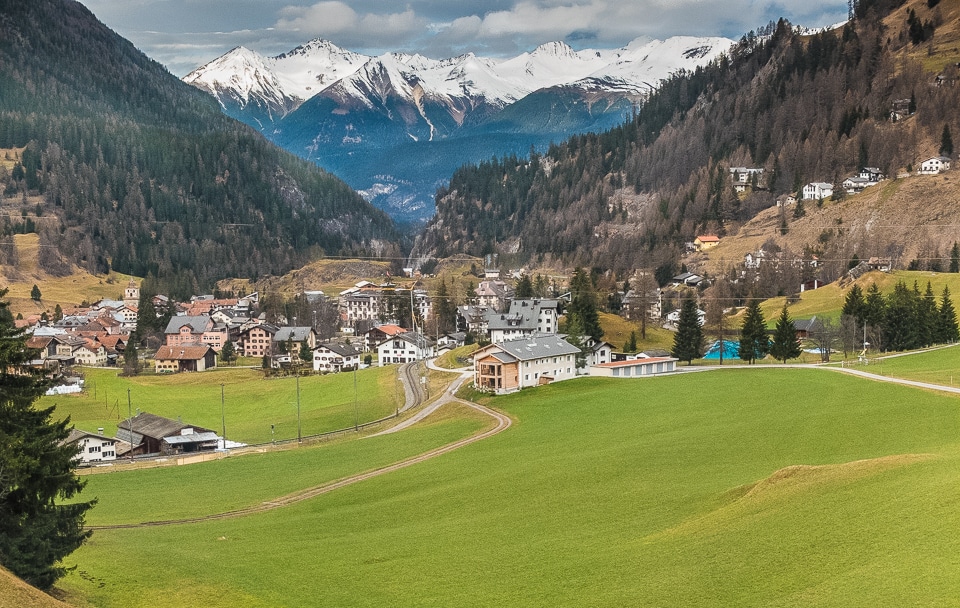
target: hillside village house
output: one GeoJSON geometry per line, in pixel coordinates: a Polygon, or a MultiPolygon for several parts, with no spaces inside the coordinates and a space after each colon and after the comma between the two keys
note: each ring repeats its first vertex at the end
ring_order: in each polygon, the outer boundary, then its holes
{"type": "Polygon", "coordinates": [[[717,246],[720,242],[720,237],[716,235],[700,235],[695,238],[694,243],[696,251],[703,251],[711,249],[717,246]]]}
{"type": "Polygon", "coordinates": [[[503,281],[498,280],[487,280],[481,281],[475,291],[476,297],[476,304],[480,306],[492,308],[498,312],[502,312],[506,309],[507,303],[514,295],[514,289],[503,281]]]}
{"type": "Polygon", "coordinates": [[[306,342],[310,349],[316,348],[316,332],[310,327],[300,327],[288,326],[279,328],[272,338],[274,343],[274,352],[278,352],[283,349],[278,348],[280,344],[292,345],[292,352],[296,352],[301,344],[306,342]]]}
{"type": "Polygon", "coordinates": [[[218,353],[228,339],[228,334],[226,326],[217,323],[209,316],[176,315],[171,318],[165,330],[166,346],[176,346],[186,344],[206,344],[210,346],[218,353]]]}
{"type": "Polygon", "coordinates": [[[101,428],[98,434],[83,431],[73,428],[63,444],[75,444],[77,448],[77,460],[83,464],[106,461],[115,461],[117,456],[116,445],[116,439],[103,436],[101,428]]]}
{"type": "Polygon", "coordinates": [[[95,339],[84,339],[82,345],[74,351],[74,356],[77,363],[81,365],[101,367],[107,365],[107,354],[106,349],[100,342],[95,339]]]}
{"type": "Polygon", "coordinates": [[[937,174],[941,172],[949,170],[951,166],[951,158],[944,156],[938,156],[927,159],[921,163],[919,173],[922,174],[937,174]]]}
{"type": "Polygon", "coordinates": [[[729,171],[731,175],[734,189],[736,192],[741,193],[745,192],[747,188],[759,183],[764,173],[764,168],[738,167],[731,167],[729,171]]]}
{"type": "Polygon", "coordinates": [[[183,371],[202,371],[216,367],[216,354],[210,346],[205,344],[185,344],[176,346],[166,345],[160,347],[154,356],[156,373],[175,373],[183,371]]]}
{"type": "Polygon", "coordinates": [[[395,324],[380,324],[368,330],[364,336],[364,346],[365,350],[374,350],[380,344],[386,340],[407,331],[405,328],[395,324]]]}
{"type": "Polygon", "coordinates": [[[273,354],[272,346],[273,342],[272,338],[279,329],[275,326],[264,323],[251,325],[242,330],[237,338],[240,345],[240,351],[247,357],[258,357],[269,356],[273,354]]]}
{"type": "Polygon", "coordinates": [[[649,357],[595,364],[589,368],[590,376],[624,378],[650,376],[660,374],[674,372],[678,359],[671,357],[649,357]]]}
{"type": "Polygon", "coordinates": [[[579,350],[561,337],[554,336],[540,336],[492,344],[477,351],[474,355],[474,384],[476,388],[502,394],[513,392],[523,388],[571,379],[577,376],[576,359],[579,350]]]}
{"type": "Polygon", "coordinates": [[[804,185],[802,191],[802,200],[821,200],[830,198],[833,194],[833,187],[831,184],[823,182],[814,182],[804,185]]]}
{"type": "Polygon", "coordinates": [[[401,364],[435,357],[435,344],[431,339],[416,332],[404,332],[386,340],[377,346],[378,360],[381,367],[390,364],[401,364]]]}
{"type": "Polygon", "coordinates": [[[361,360],[361,352],[350,345],[339,344],[335,343],[319,344],[313,352],[313,371],[322,372],[337,373],[347,369],[355,369],[359,368],[361,360]]]}
{"type": "Polygon", "coordinates": [[[550,299],[522,299],[511,301],[508,313],[498,313],[491,310],[486,313],[487,328],[491,342],[500,342],[517,339],[535,334],[554,334],[557,330],[557,319],[558,301],[550,299]]]}

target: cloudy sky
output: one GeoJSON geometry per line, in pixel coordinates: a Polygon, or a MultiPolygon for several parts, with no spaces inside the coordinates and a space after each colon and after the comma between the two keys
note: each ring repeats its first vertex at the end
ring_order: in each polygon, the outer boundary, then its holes
{"type": "Polygon", "coordinates": [[[641,36],[663,39],[675,35],[719,35],[735,38],[781,16],[800,26],[819,27],[845,20],[847,3],[841,0],[410,0],[404,4],[375,0],[105,0],[80,0],[103,22],[180,77],[240,44],[266,55],[277,55],[319,36],[349,50],[374,55],[389,51],[417,52],[435,59],[471,51],[488,56],[512,56],[548,41],[563,40],[575,48],[617,48],[641,36]]]}

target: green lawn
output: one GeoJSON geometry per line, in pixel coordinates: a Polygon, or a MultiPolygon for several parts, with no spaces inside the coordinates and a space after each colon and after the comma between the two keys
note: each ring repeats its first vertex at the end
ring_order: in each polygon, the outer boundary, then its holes
{"type": "MultiPolygon", "coordinates": [[[[74,595],[96,606],[367,606],[945,606],[960,603],[960,495],[954,490],[960,463],[960,402],[957,398],[817,370],[743,369],[627,381],[592,379],[566,382],[492,400],[517,420],[508,431],[436,459],[285,508],[250,517],[174,527],[102,531],[68,560],[79,566],[62,584],[74,595]]],[[[150,484],[168,500],[177,492],[184,502],[216,490],[216,475],[164,469],[151,473],[150,484]]],[[[231,492],[248,493],[237,481],[249,462],[249,479],[268,474],[289,479],[286,488],[305,482],[278,459],[276,466],[238,457],[230,477],[231,492]]],[[[99,508],[115,516],[125,510],[113,501],[152,500],[152,491],[103,491],[99,508]]],[[[117,486],[130,486],[130,478],[117,477],[117,486]]],[[[250,488],[257,501],[266,490],[250,488]]]]}
{"type": "Polygon", "coordinates": [[[857,368],[873,373],[948,386],[960,386],[960,346],[952,346],[911,354],[875,359],[871,358],[869,366],[857,368]]]}
{"type": "MultiPolygon", "coordinates": [[[[248,443],[264,443],[272,440],[270,425],[275,425],[276,440],[295,438],[297,434],[297,393],[295,377],[264,379],[260,370],[220,368],[206,372],[156,376],[150,375],[130,378],[118,377],[116,369],[85,368],[86,386],[83,394],[43,397],[38,406],[56,405],[58,417],[69,415],[76,427],[90,432],[103,426],[107,435],[113,435],[119,422],[128,416],[127,390],[130,391],[130,406],[135,416],[138,410],[172,418],[181,418],[183,422],[221,431],[221,383],[223,387],[224,417],[228,439],[248,443]]],[[[355,412],[354,374],[347,373],[302,377],[300,381],[300,413],[302,432],[305,436],[353,426],[357,416],[361,423],[390,415],[402,404],[403,392],[397,379],[397,366],[358,370],[355,412]]]]}

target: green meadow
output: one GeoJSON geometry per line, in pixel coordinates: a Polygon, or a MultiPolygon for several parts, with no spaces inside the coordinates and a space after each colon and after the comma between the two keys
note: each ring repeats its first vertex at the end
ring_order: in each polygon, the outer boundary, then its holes
{"type": "Polygon", "coordinates": [[[954,387],[960,386],[960,346],[955,345],[943,348],[936,348],[929,351],[882,357],[881,359],[870,359],[869,366],[856,368],[862,370],[893,377],[954,387]]]}
{"type": "MultiPolygon", "coordinates": [[[[960,462],[960,402],[957,397],[881,383],[821,370],[756,368],[723,370],[638,380],[588,379],[565,382],[491,400],[515,419],[511,429],[443,456],[287,507],[245,517],[177,526],[100,531],[67,562],[79,566],[60,584],[78,605],[113,607],[169,606],[842,606],[960,606],[960,494],[955,491],[960,462]]],[[[87,492],[101,499],[89,521],[141,521],[175,509],[197,513],[225,508],[203,498],[207,494],[232,494],[229,504],[242,505],[392,458],[478,428],[478,418],[461,419],[450,409],[436,423],[390,436],[148,472],[91,476],[87,492]]]]}
{"type": "MultiPolygon", "coordinates": [[[[120,377],[116,369],[85,368],[85,391],[80,394],[42,397],[37,407],[56,406],[56,417],[70,416],[76,428],[92,432],[103,426],[107,435],[115,434],[118,423],[128,417],[128,411],[143,411],[175,419],[220,432],[224,422],[228,439],[248,443],[262,443],[297,438],[297,383],[295,377],[263,378],[262,371],[245,368],[224,368],[198,373],[120,377]],[[221,418],[221,387],[223,396],[223,418],[221,418]]],[[[389,416],[403,403],[404,393],[397,376],[397,366],[370,368],[356,372],[356,393],[353,373],[307,376],[299,379],[301,433],[306,436],[354,426],[356,419],[361,423],[389,416]]]]}

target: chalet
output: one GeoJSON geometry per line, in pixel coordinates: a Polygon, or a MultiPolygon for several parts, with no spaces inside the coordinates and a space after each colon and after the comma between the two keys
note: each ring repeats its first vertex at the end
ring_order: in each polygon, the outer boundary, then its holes
{"type": "Polygon", "coordinates": [[[220,438],[212,430],[185,424],[178,421],[143,412],[130,419],[119,422],[117,438],[130,444],[134,455],[155,454],[175,454],[217,450],[220,438]]]}
{"type": "Polygon", "coordinates": [[[951,168],[951,158],[944,156],[936,156],[921,162],[919,174],[938,174],[951,168]]]}
{"type": "Polygon", "coordinates": [[[72,429],[62,444],[75,444],[77,449],[77,460],[83,464],[106,461],[115,461],[117,456],[116,445],[117,439],[103,436],[102,427],[97,434],[87,432],[76,429],[72,429]]]}
{"type": "Polygon", "coordinates": [[[368,330],[364,336],[364,346],[365,350],[373,350],[381,343],[390,338],[394,337],[407,331],[405,328],[395,324],[380,324],[368,330]]]}
{"type": "Polygon", "coordinates": [[[673,357],[647,357],[628,360],[615,361],[591,366],[589,372],[591,376],[622,378],[632,378],[647,377],[667,373],[675,372],[677,359],[673,357]]]}
{"type": "Polygon", "coordinates": [[[361,352],[350,345],[346,345],[334,343],[319,344],[313,351],[313,370],[319,372],[329,372],[336,373],[345,370],[358,369],[361,361],[361,352]]]}
{"type": "Polygon", "coordinates": [[[97,339],[84,339],[82,344],[74,352],[75,362],[81,365],[100,367],[106,366],[108,360],[106,348],[97,339]]]}
{"type": "Polygon", "coordinates": [[[586,345],[586,364],[588,368],[593,366],[610,362],[613,360],[613,345],[604,341],[595,341],[589,338],[586,345]]]}
{"type": "Polygon", "coordinates": [[[802,187],[802,196],[803,200],[821,200],[829,198],[833,195],[833,187],[831,184],[823,182],[811,182],[802,187]]]}
{"type": "Polygon", "coordinates": [[[693,241],[696,251],[703,251],[711,249],[717,246],[720,242],[720,237],[716,235],[699,235],[693,241]]]}
{"type": "Polygon", "coordinates": [[[462,305],[457,307],[457,326],[458,330],[471,333],[477,336],[483,336],[487,335],[487,311],[494,309],[484,306],[462,305]]]}
{"type": "Polygon", "coordinates": [[[576,378],[576,356],[581,351],[559,336],[541,336],[492,344],[477,351],[474,355],[474,384],[477,389],[503,394],[534,386],[576,378]]]}
{"type": "Polygon", "coordinates": [[[466,336],[465,332],[452,332],[439,337],[437,343],[438,348],[444,348],[451,349],[460,347],[465,344],[466,336]]]}
{"type": "Polygon", "coordinates": [[[813,332],[817,326],[817,317],[815,316],[809,319],[796,319],[792,321],[795,329],[797,339],[804,339],[809,337],[813,332]]]}
{"type": "Polygon", "coordinates": [[[182,371],[202,371],[216,367],[216,354],[210,345],[194,343],[174,346],[169,345],[161,346],[154,356],[156,373],[174,373],[182,371]]]}
{"type": "Polygon", "coordinates": [[[764,173],[764,168],[740,167],[731,167],[729,170],[733,185],[735,191],[739,193],[745,192],[748,187],[759,186],[762,177],[764,173]]]}
{"type": "Polygon", "coordinates": [[[505,310],[508,302],[514,295],[514,289],[504,282],[497,279],[498,280],[487,280],[481,281],[475,291],[476,295],[476,305],[481,306],[488,307],[500,312],[505,310]]]}
{"type": "Polygon", "coordinates": [[[776,207],[784,207],[796,204],[797,200],[796,196],[792,194],[780,195],[776,200],[776,207]]]}
{"type": "Polygon", "coordinates": [[[238,335],[238,341],[240,345],[240,349],[244,356],[249,357],[260,357],[272,355],[272,338],[280,328],[266,323],[252,323],[243,328],[238,335]]]}
{"type": "Polygon", "coordinates": [[[27,339],[25,345],[29,349],[36,349],[38,357],[41,361],[47,359],[48,357],[57,353],[57,342],[53,336],[38,336],[34,335],[27,339]]]}
{"type": "Polygon", "coordinates": [[[387,339],[376,346],[380,367],[389,364],[401,364],[435,357],[435,344],[431,339],[416,332],[406,332],[387,339]]]}
{"type": "Polygon", "coordinates": [[[876,167],[863,167],[858,174],[859,178],[867,180],[872,185],[874,185],[885,179],[886,177],[880,169],[876,167]]]}
{"type": "Polygon", "coordinates": [[[558,300],[530,299],[513,300],[507,313],[499,313],[489,310],[486,314],[486,323],[490,338],[492,342],[500,342],[517,339],[535,334],[554,334],[557,330],[557,316],[558,300]]]}
{"type": "Polygon", "coordinates": [[[744,255],[744,267],[748,269],[758,269],[766,257],[766,252],[762,249],[760,249],[755,252],[750,252],[744,255]]]}
{"type": "Polygon", "coordinates": [[[621,314],[626,318],[632,320],[637,320],[642,319],[645,313],[648,318],[656,320],[660,318],[662,314],[662,292],[660,288],[646,292],[646,295],[640,290],[631,289],[624,295],[622,303],[621,314]]]}
{"type": "Polygon", "coordinates": [[[844,191],[848,194],[858,194],[868,187],[876,184],[876,182],[872,182],[868,179],[857,176],[845,178],[841,185],[844,191]]]}

